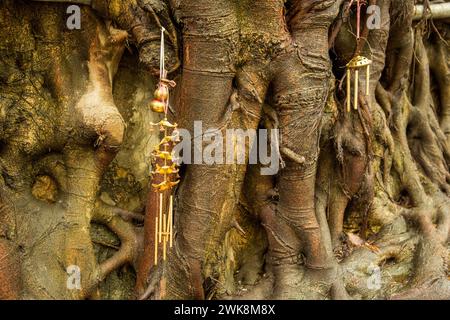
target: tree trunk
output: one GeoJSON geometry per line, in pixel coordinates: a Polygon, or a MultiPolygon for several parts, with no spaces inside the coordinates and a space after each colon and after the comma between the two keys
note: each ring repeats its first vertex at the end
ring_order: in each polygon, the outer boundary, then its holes
{"type": "MultiPolygon", "coordinates": [[[[444,13],[449,1],[373,0],[362,6],[361,40],[355,41],[356,11],[346,0],[198,0],[194,1],[164,0],[21,1],[3,0],[0,7],[0,299],[361,299],[450,298],[448,259],[450,172],[450,60],[448,15],[444,13]],[[151,124],[160,118],[148,108],[158,77],[161,27],[166,28],[166,64],[177,85],[171,100],[170,119],[194,135],[194,121],[201,121],[203,133],[209,129],[224,133],[223,145],[238,149],[238,141],[226,135],[226,129],[279,129],[281,165],[276,175],[261,175],[262,164],[249,164],[248,153],[242,164],[182,164],[180,186],[175,190],[174,243],[167,260],[154,265],[155,219],[158,197],[151,186],[151,154],[160,137],[151,124]],[[345,67],[356,54],[372,59],[367,95],[363,75],[359,80],[358,109],[346,112],[345,67]],[[68,30],[66,8],[76,2],[81,8],[81,29],[68,30]],[[379,6],[381,23],[376,28],[369,28],[368,4],[379,6]],[[430,6],[433,15],[417,14],[430,6]]],[[[214,146],[212,141],[203,140],[203,151],[214,146]]]]}

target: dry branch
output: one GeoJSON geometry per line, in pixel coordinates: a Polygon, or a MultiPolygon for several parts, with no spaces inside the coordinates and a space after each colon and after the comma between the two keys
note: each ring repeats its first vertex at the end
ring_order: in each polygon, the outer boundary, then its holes
{"type": "MultiPolygon", "coordinates": [[[[441,3],[437,4],[430,4],[430,9],[431,13],[428,15],[434,19],[441,19],[450,18],[450,3],[441,3]]],[[[415,20],[419,20],[423,17],[424,9],[424,5],[416,5],[415,7],[413,19],[415,20]]]]}

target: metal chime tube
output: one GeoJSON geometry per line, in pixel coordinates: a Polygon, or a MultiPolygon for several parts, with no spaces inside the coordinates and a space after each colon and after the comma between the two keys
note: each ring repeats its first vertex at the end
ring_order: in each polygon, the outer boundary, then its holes
{"type": "Polygon", "coordinates": [[[347,95],[347,112],[350,112],[351,110],[351,73],[350,69],[347,69],[347,91],[346,89],[347,95]]]}
{"type": "Polygon", "coordinates": [[[169,245],[171,249],[173,245],[173,197],[171,194],[170,198],[169,209],[169,238],[170,236],[169,242],[170,240],[169,245]]]}
{"type": "Polygon", "coordinates": [[[159,240],[158,240],[160,244],[162,240],[162,224],[163,218],[162,214],[163,206],[163,196],[161,192],[159,195],[159,240]]]}
{"type": "Polygon", "coordinates": [[[359,83],[359,70],[357,69],[355,69],[354,74],[355,72],[354,87],[354,109],[357,110],[358,108],[358,93],[359,87],[358,89],[359,83]]]}
{"type": "Polygon", "coordinates": [[[370,65],[368,65],[366,71],[366,95],[369,96],[370,92],[370,65]]]}
{"type": "Polygon", "coordinates": [[[156,215],[155,220],[155,230],[154,247],[154,265],[156,266],[158,262],[158,228],[158,218],[156,215]]]}
{"type": "Polygon", "coordinates": [[[166,258],[166,246],[167,242],[166,225],[166,214],[164,214],[164,218],[163,227],[164,231],[163,238],[163,259],[165,262],[166,258]]]}

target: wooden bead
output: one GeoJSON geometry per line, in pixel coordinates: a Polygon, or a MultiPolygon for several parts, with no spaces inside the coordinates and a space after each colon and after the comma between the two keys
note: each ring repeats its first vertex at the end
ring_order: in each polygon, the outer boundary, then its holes
{"type": "Polygon", "coordinates": [[[166,101],[168,98],[168,88],[164,86],[159,86],[154,93],[154,98],[157,100],[162,101],[166,101]]]}
{"type": "Polygon", "coordinates": [[[153,112],[162,113],[166,112],[165,111],[165,104],[162,102],[157,100],[153,100],[150,104],[150,107],[153,112]]]}

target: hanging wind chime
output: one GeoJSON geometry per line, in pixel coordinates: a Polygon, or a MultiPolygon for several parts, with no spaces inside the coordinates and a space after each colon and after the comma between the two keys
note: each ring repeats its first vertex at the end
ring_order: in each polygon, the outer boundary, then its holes
{"type": "MultiPolygon", "coordinates": [[[[373,62],[371,60],[357,53],[348,63],[346,66],[347,70],[346,76],[347,78],[347,96],[346,94],[347,99],[346,103],[347,107],[347,112],[351,112],[351,96],[352,92],[351,85],[351,79],[353,73],[354,77],[353,100],[354,98],[353,106],[356,111],[358,109],[359,89],[359,83],[360,71],[363,72],[365,71],[366,76],[365,83],[365,87],[366,95],[369,95],[370,85],[370,66],[373,62]]],[[[365,3],[363,0],[352,0],[349,4],[349,9],[355,1],[356,1],[357,20],[356,23],[356,38],[357,48],[360,41],[361,23],[361,6],[365,3]]]]}
{"type": "Polygon", "coordinates": [[[155,215],[155,223],[154,260],[154,265],[157,265],[159,258],[158,248],[162,243],[163,260],[166,261],[168,246],[172,249],[173,243],[173,189],[179,182],[178,170],[177,163],[174,161],[171,150],[175,143],[179,141],[179,135],[176,122],[173,124],[169,122],[167,117],[169,106],[169,87],[175,87],[175,82],[167,79],[167,73],[164,62],[164,35],[165,29],[161,28],[160,70],[159,81],[157,88],[154,94],[154,98],[150,104],[151,110],[157,113],[163,114],[163,119],[157,123],[150,123],[154,126],[158,127],[162,135],[162,140],[154,148],[152,155],[155,164],[152,173],[152,180],[157,183],[152,183],[152,187],[158,195],[158,200],[157,211],[155,215]]]}

